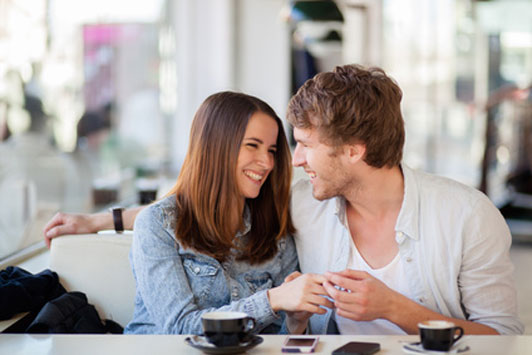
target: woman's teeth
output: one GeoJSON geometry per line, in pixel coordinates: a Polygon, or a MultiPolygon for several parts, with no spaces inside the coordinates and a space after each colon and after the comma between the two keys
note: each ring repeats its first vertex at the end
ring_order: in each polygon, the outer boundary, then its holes
{"type": "Polygon", "coordinates": [[[244,174],[252,179],[257,181],[261,181],[263,177],[263,175],[257,174],[250,171],[244,171],[244,174]]]}

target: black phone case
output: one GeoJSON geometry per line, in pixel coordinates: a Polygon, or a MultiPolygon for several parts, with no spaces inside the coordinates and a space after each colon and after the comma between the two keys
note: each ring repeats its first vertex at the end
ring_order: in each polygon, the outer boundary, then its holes
{"type": "Polygon", "coordinates": [[[350,342],[337,349],[332,352],[332,355],[370,355],[375,353],[380,350],[380,343],[358,342],[350,342]]]}

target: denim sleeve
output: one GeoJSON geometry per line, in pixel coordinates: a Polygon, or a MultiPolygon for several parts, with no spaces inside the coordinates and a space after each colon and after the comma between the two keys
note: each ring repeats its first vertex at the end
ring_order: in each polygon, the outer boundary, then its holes
{"type": "MultiPolygon", "coordinates": [[[[281,271],[274,280],[274,287],[281,285],[284,281],[285,277],[295,271],[299,271],[299,267],[297,254],[294,241],[292,236],[288,236],[279,243],[279,249],[281,264],[281,271]]],[[[278,334],[289,334],[286,322],[286,316],[285,312],[279,312],[279,316],[281,317],[282,321],[281,327],[278,334]]]]}
{"type": "Polygon", "coordinates": [[[246,313],[257,320],[257,330],[264,328],[278,319],[272,310],[267,297],[267,290],[260,291],[246,298],[241,299],[219,308],[208,308],[200,309],[195,302],[195,296],[190,287],[178,249],[176,241],[172,233],[163,227],[164,213],[156,204],[141,211],[135,222],[131,259],[136,278],[137,296],[140,296],[149,316],[150,321],[156,325],[158,334],[202,334],[201,315],[206,312],[213,311],[238,311],[246,313]]]}
{"type": "Polygon", "coordinates": [[[276,276],[273,281],[273,286],[275,287],[281,285],[286,277],[293,272],[299,270],[299,267],[297,254],[294,241],[292,236],[288,236],[280,241],[278,245],[279,245],[280,267],[280,272],[276,276]]]}

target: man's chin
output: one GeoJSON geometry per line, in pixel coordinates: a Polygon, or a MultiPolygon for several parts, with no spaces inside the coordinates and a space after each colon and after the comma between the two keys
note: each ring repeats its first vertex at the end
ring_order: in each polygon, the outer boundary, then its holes
{"type": "Polygon", "coordinates": [[[314,198],[317,200],[321,201],[331,198],[325,194],[315,190],[314,188],[312,192],[314,198]]]}

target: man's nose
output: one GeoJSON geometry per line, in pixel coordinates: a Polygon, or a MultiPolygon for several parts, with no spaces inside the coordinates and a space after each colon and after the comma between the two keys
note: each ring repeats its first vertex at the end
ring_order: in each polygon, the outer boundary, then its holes
{"type": "Polygon", "coordinates": [[[292,165],[296,167],[299,167],[304,165],[305,164],[305,160],[304,153],[301,151],[303,150],[299,143],[297,143],[293,154],[292,161],[292,165]]]}

